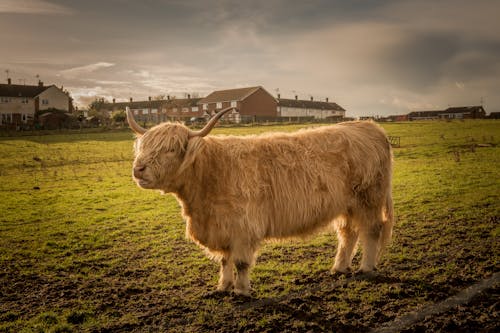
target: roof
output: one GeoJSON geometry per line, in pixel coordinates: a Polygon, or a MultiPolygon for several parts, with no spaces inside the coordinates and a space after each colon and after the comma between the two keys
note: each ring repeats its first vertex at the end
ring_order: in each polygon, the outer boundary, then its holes
{"type": "Polygon", "coordinates": [[[171,99],[167,101],[168,106],[171,107],[192,107],[197,106],[201,98],[192,98],[188,99],[171,99]]]}
{"type": "Polygon", "coordinates": [[[448,113],[462,113],[471,112],[484,111],[484,108],[481,106],[465,106],[461,107],[449,107],[445,110],[444,111],[448,113]]]}
{"type": "Polygon", "coordinates": [[[150,100],[152,101],[146,100],[148,101],[138,101],[126,102],[104,103],[102,106],[103,109],[126,109],[124,108],[129,107],[132,109],[140,109],[153,107],[154,108],[158,108],[162,105],[168,101],[164,100],[150,100]]]}
{"type": "Polygon", "coordinates": [[[316,101],[305,100],[287,99],[283,99],[279,98],[278,101],[278,106],[289,107],[301,108],[314,109],[332,110],[341,111],[346,111],[337,104],[332,102],[316,101]]]}
{"type": "Polygon", "coordinates": [[[259,85],[254,87],[241,88],[224,90],[215,91],[211,93],[207,96],[199,101],[202,104],[213,103],[218,102],[237,101],[241,101],[243,100],[255,92],[260,89],[265,89],[259,85]]]}
{"type": "Polygon", "coordinates": [[[160,100],[153,100],[125,102],[105,103],[103,104],[102,108],[107,109],[124,109],[128,106],[132,109],[138,109],[157,108],[161,108],[162,106],[175,107],[186,107],[197,106],[201,98],[180,99],[176,99],[160,100]]]}
{"type": "Polygon", "coordinates": [[[0,96],[5,97],[26,97],[33,98],[40,94],[47,89],[54,85],[49,86],[29,85],[5,84],[0,84],[0,96]]]}

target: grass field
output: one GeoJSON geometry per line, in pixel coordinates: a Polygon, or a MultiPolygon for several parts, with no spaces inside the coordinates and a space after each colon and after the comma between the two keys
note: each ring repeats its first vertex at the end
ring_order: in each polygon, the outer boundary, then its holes
{"type": "MultiPolygon", "coordinates": [[[[213,332],[317,332],[326,331],[355,332],[369,331],[408,313],[438,303],[499,271],[500,235],[500,122],[477,121],[396,123],[383,125],[389,134],[401,137],[401,147],[394,150],[395,162],[393,191],[397,221],[392,242],[374,278],[334,277],[328,272],[333,263],[336,241],[334,235],[322,234],[308,240],[266,244],[262,249],[252,276],[254,292],[250,298],[211,294],[217,283],[218,266],[206,258],[195,245],[186,240],[178,204],[172,196],[138,189],[131,179],[133,135],[129,132],[77,133],[0,139],[0,332],[120,332],[124,331],[213,332]]],[[[497,285],[464,304],[411,325],[404,332],[433,331],[495,331],[499,329],[499,289],[497,285]]],[[[293,131],[301,126],[263,127],[216,129],[213,133],[242,135],[267,131],[293,131]]]]}

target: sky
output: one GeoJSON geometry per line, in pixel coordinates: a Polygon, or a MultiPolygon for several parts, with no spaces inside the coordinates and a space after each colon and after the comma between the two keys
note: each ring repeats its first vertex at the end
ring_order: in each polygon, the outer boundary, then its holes
{"type": "Polygon", "coordinates": [[[327,97],[347,110],[346,116],[381,116],[407,113],[411,111],[441,109],[451,106],[483,105],[487,113],[500,111],[500,0],[430,0],[410,1],[312,0],[306,1],[284,0],[138,0],[0,0],[0,81],[5,83],[9,76],[14,84],[37,84],[38,78],[46,84],[62,86],[70,92],[77,106],[84,108],[96,98],[121,101],[130,99],[140,100],[163,95],[184,97],[188,94],[204,96],[215,90],[261,85],[274,96],[279,92],[282,98],[293,98],[323,100],[327,97]]]}

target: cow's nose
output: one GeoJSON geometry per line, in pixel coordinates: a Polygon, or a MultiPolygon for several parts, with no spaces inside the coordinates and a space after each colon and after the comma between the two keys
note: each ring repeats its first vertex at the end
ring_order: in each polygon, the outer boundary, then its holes
{"type": "Polygon", "coordinates": [[[133,174],[135,178],[141,178],[141,176],[146,168],[145,166],[137,166],[133,168],[133,174]]]}

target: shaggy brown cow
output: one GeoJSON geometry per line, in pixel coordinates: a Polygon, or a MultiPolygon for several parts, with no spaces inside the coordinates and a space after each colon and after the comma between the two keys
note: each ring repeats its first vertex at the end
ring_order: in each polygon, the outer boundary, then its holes
{"type": "Polygon", "coordinates": [[[174,194],[180,203],[187,226],[187,236],[206,250],[209,255],[221,263],[219,290],[233,290],[238,294],[250,293],[249,270],[255,259],[256,252],[264,240],[306,236],[331,224],[336,227],[339,243],[333,271],[348,273],[358,239],[363,249],[360,271],[368,272],[374,269],[383,248],[390,241],[393,224],[393,211],[391,190],[392,164],[391,146],[384,131],[372,122],[350,122],[304,130],[289,134],[276,133],[253,136],[206,136],[220,117],[232,108],[220,111],[201,131],[193,131],[178,123],[162,123],[146,131],[136,123],[131,112],[127,108],[127,118],[130,126],[137,135],[133,177],[140,187],[174,194]]]}

